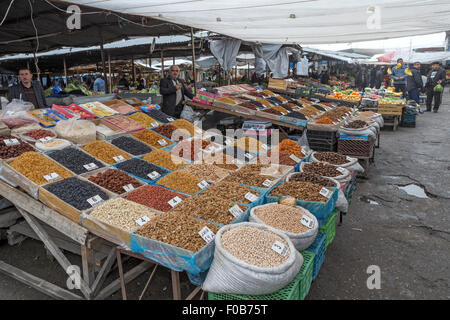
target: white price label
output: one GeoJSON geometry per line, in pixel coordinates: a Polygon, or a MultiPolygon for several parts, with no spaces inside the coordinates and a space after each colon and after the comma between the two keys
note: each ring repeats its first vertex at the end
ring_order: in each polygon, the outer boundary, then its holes
{"type": "Polygon", "coordinates": [[[173,208],[174,207],[183,201],[182,200],[180,197],[177,196],[175,197],[169,201],[168,200],[169,206],[170,204],[173,208]]]}
{"type": "Polygon", "coordinates": [[[151,125],[154,129],[155,128],[159,126],[157,122],[152,122],[151,125]]]}
{"type": "Polygon", "coordinates": [[[175,120],[175,119],[170,117],[169,117],[166,119],[170,122],[176,121],[175,120]]]}
{"type": "Polygon", "coordinates": [[[266,179],[262,184],[264,185],[262,186],[269,187],[272,185],[273,181],[268,179],[266,179]]]}
{"type": "Polygon", "coordinates": [[[354,159],[350,158],[352,157],[346,156],[346,160],[348,161],[352,161],[354,159]]]}
{"type": "Polygon", "coordinates": [[[214,240],[215,236],[215,235],[206,225],[205,227],[201,229],[198,233],[203,239],[206,243],[208,243],[214,240]]]}
{"type": "Polygon", "coordinates": [[[159,172],[154,171],[153,172],[148,174],[147,176],[151,179],[153,180],[158,178],[162,175],[158,173],[159,172]]]}
{"type": "Polygon", "coordinates": [[[336,170],[337,170],[343,174],[345,173],[345,170],[343,168],[339,167],[337,167],[336,170]]]}
{"type": "Polygon", "coordinates": [[[329,199],[331,196],[332,192],[326,188],[323,187],[320,191],[319,193],[323,196],[329,199]]]}
{"type": "Polygon", "coordinates": [[[93,206],[103,201],[103,199],[98,195],[94,195],[96,196],[87,199],[87,202],[92,206],[93,206]]]}
{"type": "Polygon", "coordinates": [[[290,157],[293,161],[297,162],[297,163],[301,161],[302,160],[293,154],[291,154],[290,157]]]}
{"type": "Polygon", "coordinates": [[[4,140],[3,140],[6,146],[11,146],[18,145],[21,143],[16,139],[6,139],[4,140]]]}
{"type": "Polygon", "coordinates": [[[197,128],[193,130],[196,132],[194,133],[201,134],[202,134],[202,130],[198,128],[197,128]]]}
{"type": "Polygon", "coordinates": [[[313,228],[314,224],[314,220],[307,216],[308,215],[303,215],[301,219],[301,222],[302,224],[310,229],[313,228]]]}
{"type": "Polygon", "coordinates": [[[307,156],[308,153],[306,149],[304,148],[302,148],[301,151],[303,154],[303,155],[307,156]]]}
{"type": "Polygon", "coordinates": [[[123,188],[126,192],[129,192],[134,190],[134,186],[131,184],[126,184],[128,185],[124,185],[123,188]]]}
{"type": "Polygon", "coordinates": [[[272,246],[272,250],[273,250],[279,254],[283,256],[286,256],[288,249],[288,247],[284,245],[284,244],[279,241],[275,241],[273,245],[272,246]]]}
{"type": "Polygon", "coordinates": [[[247,192],[245,195],[245,199],[250,200],[248,201],[253,202],[257,200],[258,200],[258,196],[250,192],[247,192]]]}
{"type": "Polygon", "coordinates": [[[124,161],[126,159],[121,155],[113,157],[114,161],[117,163],[124,161]]]}
{"type": "Polygon", "coordinates": [[[159,141],[158,139],[158,143],[162,146],[168,145],[167,144],[167,143],[164,139],[160,139],[159,141]]]}
{"type": "Polygon", "coordinates": [[[197,184],[199,188],[204,189],[207,187],[208,187],[208,183],[204,180],[201,181],[201,182],[197,184]]]}
{"type": "Polygon", "coordinates": [[[46,143],[54,139],[52,138],[54,137],[47,136],[49,137],[45,137],[38,140],[42,143],[46,143]]]}
{"type": "Polygon", "coordinates": [[[98,167],[95,163],[90,163],[82,166],[84,167],[84,168],[89,171],[99,168],[98,167]]]}
{"type": "Polygon", "coordinates": [[[238,205],[234,205],[233,207],[229,209],[229,212],[236,218],[242,214],[243,212],[241,208],[238,205]]]}
{"type": "Polygon", "coordinates": [[[263,144],[261,145],[262,149],[267,150],[268,150],[268,146],[265,144],[263,144]]]}
{"type": "Polygon", "coordinates": [[[250,160],[251,159],[254,157],[253,155],[249,153],[245,153],[245,157],[250,160]]]}
{"type": "Polygon", "coordinates": [[[151,220],[150,219],[150,218],[146,216],[144,216],[140,217],[140,218],[136,220],[136,222],[139,226],[143,226],[144,225],[151,220]]]}
{"type": "Polygon", "coordinates": [[[56,173],[54,172],[48,175],[44,175],[44,178],[48,181],[50,181],[55,180],[60,178],[60,176],[56,173]]]}

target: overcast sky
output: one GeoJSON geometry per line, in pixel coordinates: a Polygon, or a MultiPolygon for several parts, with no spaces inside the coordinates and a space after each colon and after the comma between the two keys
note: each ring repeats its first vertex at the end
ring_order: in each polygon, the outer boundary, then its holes
{"type": "Polygon", "coordinates": [[[342,44],[313,45],[306,45],[304,46],[315,48],[327,50],[342,50],[352,48],[359,48],[382,49],[389,50],[393,49],[408,48],[412,45],[412,48],[433,47],[441,47],[445,45],[445,40],[446,34],[444,32],[439,33],[421,36],[407,37],[392,39],[350,43],[342,44]]]}

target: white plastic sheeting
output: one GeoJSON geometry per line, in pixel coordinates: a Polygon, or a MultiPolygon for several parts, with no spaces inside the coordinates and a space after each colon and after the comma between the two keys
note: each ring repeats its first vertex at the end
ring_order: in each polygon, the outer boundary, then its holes
{"type": "Polygon", "coordinates": [[[439,61],[443,63],[447,60],[450,60],[450,51],[432,52],[418,52],[402,50],[395,51],[390,60],[390,62],[379,62],[378,59],[380,55],[375,55],[369,59],[363,60],[358,60],[358,63],[363,64],[395,64],[398,58],[402,58],[405,63],[410,63],[419,62],[423,64],[429,64],[435,61],[439,61]]]}
{"type": "Polygon", "coordinates": [[[152,17],[157,19],[211,31],[248,41],[267,43],[288,43],[317,44],[374,40],[435,33],[450,30],[450,0],[347,0],[343,1],[329,0],[246,0],[200,0],[196,1],[186,0],[111,0],[107,1],[91,0],[73,0],[69,2],[111,10],[118,12],[152,17]]]}

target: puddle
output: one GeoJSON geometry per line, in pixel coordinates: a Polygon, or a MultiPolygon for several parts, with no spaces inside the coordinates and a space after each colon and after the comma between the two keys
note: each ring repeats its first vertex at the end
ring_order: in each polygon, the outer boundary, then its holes
{"type": "Polygon", "coordinates": [[[380,205],[379,203],[373,200],[368,197],[364,196],[361,196],[360,199],[360,201],[374,205],[380,205]]]}
{"type": "Polygon", "coordinates": [[[426,194],[423,188],[422,188],[417,185],[413,184],[411,184],[401,187],[397,187],[400,189],[404,191],[408,194],[419,198],[429,198],[426,194]]]}

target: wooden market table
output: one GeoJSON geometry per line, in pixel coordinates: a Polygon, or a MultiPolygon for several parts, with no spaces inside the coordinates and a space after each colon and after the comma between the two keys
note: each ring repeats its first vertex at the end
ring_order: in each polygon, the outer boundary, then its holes
{"type": "Polygon", "coordinates": [[[241,113],[224,108],[198,103],[191,101],[186,101],[185,104],[195,108],[213,110],[219,112],[225,113],[239,117],[255,120],[263,121],[267,121],[282,127],[285,127],[297,130],[303,131],[306,127],[292,124],[281,121],[268,118],[256,115],[249,115],[241,113]]]}

